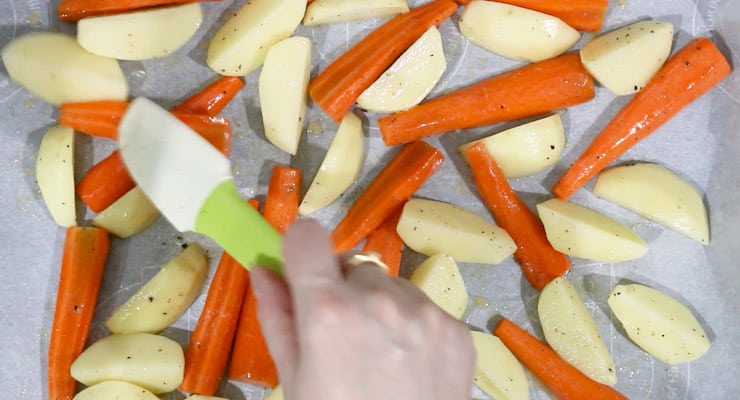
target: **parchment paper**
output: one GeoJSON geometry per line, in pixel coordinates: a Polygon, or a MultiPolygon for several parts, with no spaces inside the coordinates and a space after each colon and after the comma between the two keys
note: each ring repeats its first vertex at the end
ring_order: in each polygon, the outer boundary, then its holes
{"type": "MultiPolygon", "coordinates": [[[[608,264],[576,259],[569,276],[590,308],[615,359],[619,382],[616,387],[632,399],[724,399],[736,397],[740,328],[736,257],[740,254],[740,224],[736,204],[740,179],[737,160],[740,156],[740,74],[736,72],[717,89],[695,102],[646,140],[624,155],[619,162],[638,160],[659,162],[677,172],[704,193],[711,218],[711,244],[705,247],[591,195],[591,184],[571,198],[631,226],[650,243],[650,252],[643,258],[630,262],[608,264]],[[606,295],[612,286],[625,279],[655,286],[685,302],[699,315],[714,344],[706,356],[689,364],[669,366],[644,353],[627,339],[606,306],[606,295]]],[[[0,65],[0,266],[0,390],[7,399],[37,399],[45,397],[46,355],[64,233],[49,217],[34,179],[34,163],[41,136],[57,120],[57,110],[11,83],[0,65]]],[[[233,162],[235,175],[244,197],[264,196],[272,164],[289,163],[302,169],[306,188],[337,126],[313,104],[307,114],[306,131],[297,155],[292,158],[271,146],[263,136],[257,94],[258,71],[246,76],[247,86],[225,112],[235,127],[233,162]]],[[[128,240],[115,238],[90,340],[106,335],[101,321],[117,306],[180,250],[181,243],[196,240],[208,249],[213,271],[221,251],[215,244],[197,235],[178,233],[162,217],[151,229],[128,240]]],[[[146,95],[169,107],[216,77],[205,65],[205,50],[218,25],[244,1],[203,2],[205,21],[192,41],[170,57],[142,62],[122,62],[131,86],[131,96],[146,95]]],[[[740,2],[733,0],[662,0],[654,2],[611,0],[605,30],[648,17],[673,23],[677,31],[674,50],[696,36],[713,36],[738,67],[740,48],[740,2]]],[[[536,293],[522,279],[518,265],[510,259],[499,265],[460,265],[472,298],[465,319],[471,325],[484,330],[490,318],[499,313],[537,334],[536,293]]],[[[564,169],[629,98],[615,98],[600,87],[594,100],[562,112],[569,142],[562,160],[553,168],[535,176],[514,180],[512,184],[531,207],[549,196],[548,191],[564,169]]],[[[455,148],[459,144],[522,122],[515,122],[432,137],[428,140],[448,156],[443,168],[419,191],[418,196],[453,202],[490,219],[455,148]]],[[[432,96],[515,67],[520,63],[498,57],[467,42],[458,33],[455,16],[441,26],[449,67],[432,96]]],[[[74,35],[74,25],[58,23],[55,12],[57,1],[27,0],[0,1],[0,46],[27,31],[56,30],[74,35]]],[[[382,21],[372,20],[310,29],[302,27],[295,33],[313,39],[313,75],[382,21]]],[[[329,228],[339,220],[350,203],[397,149],[384,147],[376,125],[377,115],[365,114],[368,151],[361,178],[338,203],[313,215],[329,228]]],[[[77,177],[113,149],[112,143],[77,135],[77,177]]],[[[185,315],[164,333],[185,345],[203,304],[203,295],[185,315]]],[[[262,399],[264,390],[229,381],[219,393],[232,399],[262,399]]],[[[424,257],[406,250],[402,272],[407,275],[424,257]]],[[[550,398],[535,379],[531,379],[532,399],[550,398]]],[[[80,215],[80,223],[88,223],[93,214],[80,215]]],[[[587,33],[575,47],[579,47],[592,35],[587,33]]],[[[473,397],[485,398],[484,394],[474,389],[473,397]]]]}

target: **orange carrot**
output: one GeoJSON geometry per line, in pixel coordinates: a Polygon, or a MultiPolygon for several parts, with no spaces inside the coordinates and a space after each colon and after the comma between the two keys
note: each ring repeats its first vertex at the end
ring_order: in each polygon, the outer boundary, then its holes
{"type": "MultiPolygon", "coordinates": [[[[179,387],[181,391],[209,396],[214,396],[224,376],[232,347],[239,317],[246,291],[249,284],[249,276],[247,270],[225,251],[222,255],[209,287],[205,304],[185,351],[185,363],[183,380],[179,387]]],[[[258,204],[250,199],[251,206],[258,208],[258,204]]]]}
{"type": "Polygon", "coordinates": [[[295,168],[281,165],[275,165],[273,169],[265,201],[263,214],[266,220],[277,230],[282,233],[294,222],[297,217],[300,198],[301,178],[301,171],[295,168]]]}
{"type": "Polygon", "coordinates": [[[110,239],[107,231],[94,227],[71,227],[67,229],[63,250],[59,283],[48,352],[48,399],[53,400],[71,400],[75,393],[76,382],[70,373],[70,366],[82,351],[87,339],[110,247],[110,239]]]}
{"type": "Polygon", "coordinates": [[[227,118],[220,117],[178,112],[172,112],[174,116],[183,122],[205,139],[225,155],[228,156],[230,153],[232,137],[232,130],[230,122],[227,118]]]}
{"type": "Polygon", "coordinates": [[[121,118],[128,106],[128,103],[123,101],[90,101],[92,102],[66,103],[61,105],[59,113],[59,123],[72,128],[77,131],[83,133],[93,136],[109,138],[114,140],[117,139],[117,128],[121,118]]]}
{"type": "Polygon", "coordinates": [[[468,149],[466,154],[468,159],[474,180],[484,202],[493,215],[497,223],[510,234],[517,246],[514,256],[519,263],[525,277],[536,289],[541,290],[552,280],[565,274],[571,266],[569,258],[553,248],[547,239],[544,227],[539,219],[522,201],[510,186],[503,172],[481,142],[468,149]]]}
{"type": "Polygon", "coordinates": [[[422,141],[415,141],[404,146],[376,177],[351,206],[347,213],[335,228],[331,235],[336,252],[342,252],[351,249],[392,215],[438,168],[444,160],[444,155],[434,147],[422,141]]]}
{"type": "Polygon", "coordinates": [[[363,248],[363,253],[376,253],[380,258],[388,267],[388,274],[391,276],[399,276],[404,244],[396,229],[402,212],[402,207],[399,207],[397,211],[388,218],[377,228],[369,234],[363,248]]]}
{"type": "Polygon", "coordinates": [[[525,367],[530,370],[559,400],[571,400],[594,399],[605,400],[612,399],[627,400],[625,396],[609,386],[597,382],[585,375],[558,355],[554,350],[509,320],[503,318],[492,331],[525,367]]]}
{"type": "Polygon", "coordinates": [[[387,68],[431,26],[438,26],[457,10],[457,5],[451,0],[435,0],[427,4],[415,8],[406,13],[398,15],[376,29],[337,59],[309,83],[308,91],[312,99],[330,116],[338,123],[354,103],[359,95],[377,79],[387,68]]]}
{"type": "Polygon", "coordinates": [[[609,5],[609,0],[495,0],[500,2],[534,10],[557,17],[575,29],[583,31],[597,31],[602,28],[609,5]]]}
{"type": "Polygon", "coordinates": [[[699,38],[692,41],[671,57],[642,90],[635,95],[594,139],[590,145],[570,167],[551,190],[558,198],[566,199],[612,162],[637,143],[654,132],[686,106],[711,89],[732,72],[731,67],[723,55],[711,40],[706,38],[699,38]]]}
{"type": "Polygon", "coordinates": [[[76,187],[76,193],[85,204],[94,212],[99,212],[103,210],[136,186],[135,182],[129,173],[121,157],[120,151],[116,150],[107,157],[94,165],[86,172],[76,187]]]}
{"type": "Polygon", "coordinates": [[[379,119],[378,123],[385,145],[391,145],[405,143],[428,136],[458,129],[468,128],[533,116],[584,102],[594,97],[594,81],[583,66],[577,53],[570,53],[558,57],[531,64],[478,82],[466,87],[424,102],[407,110],[395,113],[379,119]]]}
{"type": "Polygon", "coordinates": [[[67,22],[76,21],[86,17],[100,15],[120,13],[149,7],[171,5],[181,4],[194,2],[199,0],[61,0],[57,9],[59,20],[67,22]]]}
{"type": "Polygon", "coordinates": [[[214,116],[220,113],[245,85],[242,78],[234,76],[225,76],[216,80],[176,106],[170,111],[205,115],[210,116],[214,116]]]}

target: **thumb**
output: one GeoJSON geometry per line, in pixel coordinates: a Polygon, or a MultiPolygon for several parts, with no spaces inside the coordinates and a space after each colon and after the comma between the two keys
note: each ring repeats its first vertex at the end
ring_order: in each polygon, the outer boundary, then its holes
{"type": "Polygon", "coordinates": [[[251,283],[257,300],[258,317],[262,331],[278,371],[281,382],[291,381],[291,377],[296,367],[297,353],[298,349],[291,297],[286,282],[273,271],[262,267],[254,267],[250,273],[251,283]]]}

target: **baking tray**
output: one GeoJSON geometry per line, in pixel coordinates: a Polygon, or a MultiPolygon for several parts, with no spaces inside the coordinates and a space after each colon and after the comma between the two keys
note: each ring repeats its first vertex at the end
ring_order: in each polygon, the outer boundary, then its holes
{"type": "MultiPolygon", "coordinates": [[[[613,264],[574,259],[569,277],[587,303],[614,357],[619,381],[616,387],[632,399],[732,399],[738,387],[736,374],[740,357],[739,279],[736,273],[736,258],[740,251],[740,217],[736,211],[740,173],[737,168],[740,157],[740,75],[737,71],[710,93],[704,96],[620,159],[658,162],[676,171],[703,192],[710,212],[712,243],[706,247],[593,196],[589,185],[572,197],[572,201],[597,209],[634,228],[650,244],[650,253],[638,260],[613,264]],[[714,343],[708,353],[693,363],[669,366],[642,352],[625,337],[606,306],[606,292],[622,278],[653,285],[679,298],[696,312],[714,343]]],[[[48,216],[34,179],[34,163],[40,139],[47,128],[55,123],[58,111],[11,83],[0,65],[0,236],[3,252],[0,262],[0,357],[5,367],[0,375],[2,398],[37,399],[45,397],[46,355],[64,233],[48,216]]],[[[291,157],[267,143],[262,132],[257,93],[258,71],[246,76],[246,87],[225,111],[235,127],[233,162],[236,180],[244,197],[263,196],[274,163],[291,164],[304,170],[304,189],[318,165],[337,125],[312,104],[306,116],[305,134],[297,156],[291,157]]],[[[90,340],[106,335],[102,322],[126,297],[180,250],[181,243],[198,240],[208,251],[213,269],[221,251],[215,244],[197,235],[178,233],[162,217],[150,229],[128,240],[114,239],[90,340]]],[[[203,2],[205,21],[194,38],[177,53],[164,58],[139,62],[122,62],[133,96],[146,95],[169,107],[216,77],[204,64],[207,42],[224,19],[244,1],[203,2]]],[[[733,0],[662,0],[654,2],[612,0],[605,27],[609,29],[642,19],[652,18],[673,23],[677,31],[674,50],[696,36],[713,36],[737,66],[740,60],[740,2],[733,0]]],[[[491,317],[500,313],[537,334],[536,293],[522,279],[518,266],[511,258],[499,265],[460,264],[471,298],[465,320],[473,327],[484,328],[491,317]]],[[[549,197],[548,189],[612,115],[627,101],[627,97],[616,98],[599,86],[594,100],[562,111],[568,143],[562,160],[554,167],[534,176],[511,181],[529,206],[549,197]]],[[[443,167],[418,191],[419,196],[454,202],[490,219],[456,150],[458,144],[516,124],[507,123],[432,137],[427,140],[445,153],[447,159],[443,167]]],[[[441,27],[449,67],[431,97],[515,67],[520,63],[496,56],[461,39],[454,17],[441,27]]],[[[0,4],[0,46],[24,32],[50,30],[74,34],[74,25],[58,23],[55,14],[56,1],[4,0],[0,4]]],[[[296,32],[313,40],[313,75],[383,20],[371,20],[309,29],[301,26],[296,32]]],[[[361,177],[339,202],[313,215],[330,228],[340,219],[348,205],[397,149],[383,146],[373,114],[365,114],[367,154],[361,177]]],[[[114,148],[111,143],[78,135],[77,140],[77,177],[114,148]]],[[[185,345],[205,301],[202,295],[187,313],[163,333],[185,345]]],[[[236,382],[226,382],[219,393],[232,399],[261,399],[266,391],[236,382]]],[[[424,258],[406,250],[401,273],[407,274],[424,258]]],[[[550,398],[534,379],[530,380],[533,400],[550,398]]],[[[86,212],[79,220],[88,223],[92,215],[86,212]]],[[[581,46],[592,34],[585,34],[576,47],[581,46]]],[[[474,388],[473,398],[487,398],[474,388]]]]}

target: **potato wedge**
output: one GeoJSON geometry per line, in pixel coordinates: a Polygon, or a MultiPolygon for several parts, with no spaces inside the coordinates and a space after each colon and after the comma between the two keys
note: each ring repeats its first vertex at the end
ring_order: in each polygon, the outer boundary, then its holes
{"type": "Polygon", "coordinates": [[[129,334],[115,334],[104,337],[86,348],[71,365],[70,372],[75,379],[85,385],[90,386],[104,381],[113,380],[125,381],[142,387],[156,394],[165,393],[176,389],[183,379],[184,363],[184,355],[182,347],[172,339],[159,335],[147,333],[131,333],[129,334]]]}
{"type": "Polygon", "coordinates": [[[34,95],[53,105],[59,105],[63,103],[102,100],[128,100],[128,85],[118,62],[114,59],[92,54],[82,48],[73,37],[61,33],[43,32],[34,32],[17,37],[4,46],[0,55],[11,79],[34,95]]]}
{"type": "Polygon", "coordinates": [[[64,126],[56,126],[49,129],[42,138],[38,152],[36,167],[36,179],[44,202],[51,216],[58,225],[68,227],[76,225],[76,204],[74,174],[74,130],[64,126]]]}
{"type": "Polygon", "coordinates": [[[272,389],[272,391],[263,399],[266,400],[283,400],[284,398],[283,392],[281,386],[279,385],[272,389]]]}
{"type": "Polygon", "coordinates": [[[125,381],[109,380],[95,384],[84,389],[74,396],[73,400],[120,400],[124,399],[129,400],[159,400],[159,398],[151,392],[140,386],[125,381]]]}
{"type": "Polygon", "coordinates": [[[502,131],[486,137],[463,144],[459,148],[460,153],[465,157],[467,149],[481,141],[486,149],[497,162],[506,176],[510,178],[514,178],[532,175],[544,170],[557,162],[561,157],[565,144],[565,134],[559,113],[502,131]]]}
{"type": "Polygon", "coordinates": [[[711,343],[700,323],[688,308],[675,299],[656,289],[639,284],[616,285],[611,292],[608,299],[608,305],[623,327],[629,338],[641,348],[653,356],[669,364],[674,364],[692,361],[702,356],[710,348],[711,343]]]}
{"type": "Polygon", "coordinates": [[[435,200],[412,198],[405,204],[396,230],[404,242],[409,248],[424,255],[431,256],[438,253],[448,254],[458,262],[497,264],[513,254],[516,249],[516,245],[507,232],[490,221],[456,205],[435,200]]]}
{"type": "Polygon", "coordinates": [[[105,325],[111,333],[147,332],[152,333],[158,332],[166,328],[179,318],[187,309],[199,294],[208,275],[208,261],[202,248],[196,243],[190,243],[185,250],[162,267],[159,272],[146,283],[124,303],[107,319],[105,325]]]}
{"type": "Polygon", "coordinates": [[[484,0],[474,0],[465,6],[459,18],[459,26],[461,34],[473,43],[492,52],[508,58],[534,62],[558,56],[572,47],[580,39],[580,33],[558,18],[536,11],[512,5],[484,0]]]}
{"type": "Polygon", "coordinates": [[[579,52],[585,68],[590,72],[599,83],[616,95],[628,95],[640,91],[666,61],[670,53],[673,41],[674,29],[672,23],[648,20],[634,23],[601,35],[586,43],[579,52]]]}
{"type": "Polygon", "coordinates": [[[418,104],[425,98],[438,82],[447,67],[440,31],[434,26],[429,29],[413,44],[369,87],[358,97],[357,102],[360,107],[367,110],[377,112],[394,112],[404,110],[418,104]]]}
{"type": "Polygon", "coordinates": [[[308,215],[332,203],[353,184],[359,175],[363,164],[364,156],[364,132],[361,119],[355,113],[349,112],[343,118],[321,164],[303,198],[299,207],[299,214],[308,215]]]}
{"type": "Polygon", "coordinates": [[[474,384],[491,397],[497,400],[529,400],[529,382],[524,368],[498,337],[487,333],[471,331],[472,338],[476,356],[476,362],[474,376],[474,384]]]}
{"type": "Polygon", "coordinates": [[[556,250],[571,256],[602,262],[618,262],[640,258],[648,252],[648,244],[630,228],[607,216],[595,210],[564,200],[553,198],[541,203],[536,206],[540,218],[544,226],[548,240],[556,250]]]}
{"type": "Polygon", "coordinates": [[[253,0],[246,2],[216,33],[209,44],[206,63],[212,70],[221,75],[244,76],[261,66],[270,47],[293,34],[303,18],[306,6],[306,0],[253,0]]]}
{"type": "Polygon", "coordinates": [[[576,290],[566,278],[559,277],[555,279],[546,285],[540,293],[538,301],[538,314],[545,339],[550,346],[561,357],[593,380],[608,385],[615,385],[617,381],[616,369],[608,349],[589,311],[576,290]]]}
{"type": "Polygon", "coordinates": [[[296,154],[303,129],[305,112],[307,101],[307,88],[310,76],[311,42],[307,37],[294,36],[283,40],[271,47],[267,53],[259,78],[259,94],[261,111],[266,138],[274,145],[292,155],[296,154]]]}
{"type": "Polygon", "coordinates": [[[143,231],[147,228],[159,218],[160,212],[143,192],[140,187],[136,186],[94,217],[91,222],[96,226],[104,228],[109,232],[121,238],[126,238],[143,231]]]}
{"type": "Polygon", "coordinates": [[[642,216],[685,235],[705,245],[709,243],[709,225],[707,212],[700,193],[687,181],[669,169],[659,164],[651,163],[638,163],[610,168],[600,173],[597,177],[593,192],[597,196],[610,201],[635,212],[642,216]]]}
{"type": "Polygon", "coordinates": [[[466,310],[469,296],[464,282],[458,266],[453,258],[445,254],[439,253],[428,258],[421,264],[414,269],[409,279],[411,283],[419,288],[439,307],[454,317],[459,319],[463,316],[466,310]]]}
{"type": "Polygon", "coordinates": [[[303,26],[315,26],[343,22],[357,21],[358,20],[391,16],[402,13],[407,12],[409,8],[406,0],[315,0],[307,5],[303,22],[303,26]]]}
{"type": "Polygon", "coordinates": [[[77,42],[90,53],[123,60],[142,60],[163,57],[173,53],[184,45],[196,33],[202,22],[203,17],[200,4],[196,2],[188,4],[165,7],[155,7],[137,11],[84,18],[77,22],[77,42]]]}

